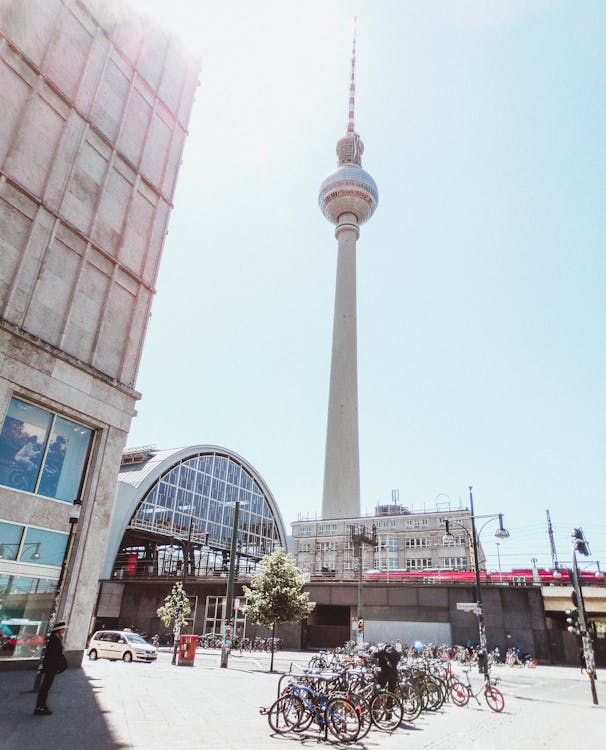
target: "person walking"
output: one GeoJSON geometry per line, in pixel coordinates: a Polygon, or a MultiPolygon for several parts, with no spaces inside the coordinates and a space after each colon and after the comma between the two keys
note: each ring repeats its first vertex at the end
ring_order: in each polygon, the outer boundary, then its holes
{"type": "Polygon", "coordinates": [[[64,671],[67,667],[67,662],[64,653],[64,645],[63,640],[67,625],[63,620],[55,624],[51,631],[46,647],[43,663],[43,678],[39,690],[34,715],[39,716],[50,715],[52,713],[47,704],[48,694],[56,675],[64,671]]]}

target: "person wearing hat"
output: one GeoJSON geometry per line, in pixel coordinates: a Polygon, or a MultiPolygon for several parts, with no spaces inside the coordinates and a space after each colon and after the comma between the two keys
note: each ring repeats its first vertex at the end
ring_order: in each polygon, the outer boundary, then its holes
{"type": "Polygon", "coordinates": [[[47,705],[47,697],[56,675],[64,671],[67,667],[67,662],[64,653],[64,647],[63,638],[68,625],[63,621],[58,621],[53,627],[47,643],[43,660],[43,677],[38,694],[36,706],[33,714],[40,716],[53,714],[47,705]]]}

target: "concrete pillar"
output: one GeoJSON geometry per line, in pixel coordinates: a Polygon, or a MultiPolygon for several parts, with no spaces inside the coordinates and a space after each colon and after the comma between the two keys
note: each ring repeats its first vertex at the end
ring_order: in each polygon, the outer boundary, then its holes
{"type": "Polygon", "coordinates": [[[342,214],[335,232],[338,242],[338,254],[329,398],[323,496],[322,517],[326,519],[331,518],[358,517],[360,513],[360,489],[359,466],[357,359],[356,287],[356,242],[359,236],[358,224],[355,214],[342,214]]]}

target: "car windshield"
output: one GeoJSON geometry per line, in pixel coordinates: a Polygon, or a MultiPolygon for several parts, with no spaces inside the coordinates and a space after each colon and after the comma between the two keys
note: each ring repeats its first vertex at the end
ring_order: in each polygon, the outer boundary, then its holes
{"type": "Polygon", "coordinates": [[[147,644],[147,643],[144,638],[137,634],[131,633],[125,633],[126,637],[129,642],[134,643],[140,643],[147,644]]]}

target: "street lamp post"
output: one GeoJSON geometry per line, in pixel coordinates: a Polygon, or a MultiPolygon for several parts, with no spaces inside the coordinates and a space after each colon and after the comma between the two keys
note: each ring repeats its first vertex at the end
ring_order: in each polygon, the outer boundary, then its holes
{"type": "Polygon", "coordinates": [[[470,506],[472,530],[473,551],[475,572],[477,611],[479,634],[479,638],[481,654],[481,661],[479,656],[479,666],[484,675],[488,676],[487,646],[484,615],[482,605],[481,582],[477,547],[478,543],[478,539],[476,533],[474,508],[473,501],[472,486],[469,486],[470,506]]]}
{"type": "Polygon", "coordinates": [[[81,501],[77,498],[73,503],[69,519],[70,528],[60,571],[59,577],[48,620],[45,638],[41,651],[36,671],[32,692],[38,692],[42,681],[43,665],[47,643],[56,619],[59,606],[62,594],[65,577],[70,561],[75,535],[75,528],[80,517],[81,501]]]}
{"type": "MultiPolygon", "coordinates": [[[[473,500],[472,486],[469,486],[471,535],[465,526],[459,524],[463,529],[470,539],[473,555],[473,561],[475,573],[476,605],[475,609],[478,619],[479,636],[480,650],[478,663],[480,671],[484,674],[487,680],[489,675],[487,652],[487,644],[484,615],[482,601],[481,579],[478,552],[478,547],[479,533],[476,532],[476,519],[473,500]]],[[[509,532],[503,527],[503,515],[499,513],[490,516],[488,521],[499,518],[499,528],[495,534],[498,539],[509,538],[509,532]]],[[[446,521],[446,535],[451,536],[449,529],[449,521],[446,521]]],[[[481,531],[486,524],[479,530],[481,531]]],[[[487,516],[480,516],[484,518],[487,516]]]]}
{"type": "Polygon", "coordinates": [[[233,607],[233,596],[235,573],[235,561],[237,548],[238,524],[239,517],[240,501],[236,500],[234,510],[234,518],[231,541],[230,554],[230,560],[226,594],[225,627],[222,641],[220,667],[227,668],[230,642],[233,635],[232,611],[233,607]]]}
{"type": "Polygon", "coordinates": [[[499,582],[502,583],[502,572],[500,554],[500,542],[498,541],[496,542],[497,552],[498,562],[499,578],[499,582]]]}

